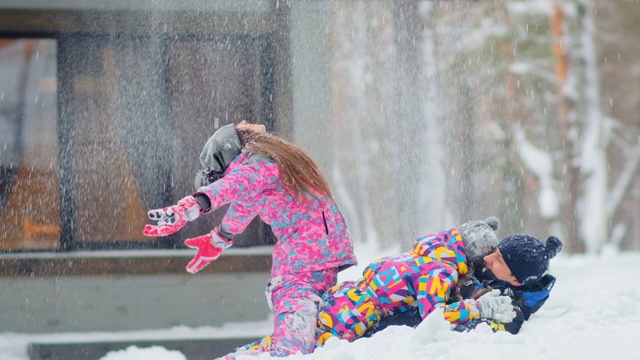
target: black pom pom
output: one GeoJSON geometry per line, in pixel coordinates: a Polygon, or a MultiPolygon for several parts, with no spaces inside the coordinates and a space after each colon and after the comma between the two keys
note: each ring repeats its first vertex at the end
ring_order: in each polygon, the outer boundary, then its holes
{"type": "Polygon", "coordinates": [[[547,255],[549,258],[553,258],[556,254],[562,250],[563,246],[562,242],[556,237],[554,236],[550,236],[547,240],[545,246],[545,251],[547,255]]]}

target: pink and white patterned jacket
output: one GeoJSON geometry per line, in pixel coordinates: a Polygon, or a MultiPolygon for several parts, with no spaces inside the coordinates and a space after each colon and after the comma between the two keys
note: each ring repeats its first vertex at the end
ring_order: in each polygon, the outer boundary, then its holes
{"type": "Polygon", "coordinates": [[[226,204],[231,204],[221,222],[221,230],[229,234],[238,234],[243,232],[256,215],[269,225],[278,240],[274,246],[271,276],[300,272],[314,271],[331,268],[341,270],[357,264],[344,218],[332,198],[317,198],[304,192],[303,199],[297,198],[285,188],[276,163],[266,156],[241,153],[230,163],[221,179],[198,189],[197,194],[206,194],[211,202],[210,212],[226,204]]]}

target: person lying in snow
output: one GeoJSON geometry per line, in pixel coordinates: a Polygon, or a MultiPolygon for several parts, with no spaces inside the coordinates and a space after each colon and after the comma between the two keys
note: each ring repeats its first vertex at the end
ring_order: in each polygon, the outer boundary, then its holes
{"type": "MultiPolygon", "coordinates": [[[[318,346],[322,346],[331,337],[353,340],[363,336],[368,330],[376,328],[381,320],[393,315],[413,310],[423,319],[436,309],[442,308],[446,319],[455,324],[462,324],[479,318],[492,318],[508,324],[513,318],[513,306],[509,297],[493,293],[486,294],[476,300],[464,300],[452,302],[451,298],[458,297],[457,281],[463,281],[469,272],[469,264],[481,262],[484,257],[494,252],[499,242],[495,232],[500,226],[497,218],[491,217],[485,221],[474,220],[436,234],[429,234],[416,240],[411,251],[394,256],[384,257],[373,262],[364,270],[364,277],[356,281],[346,281],[328,290],[322,297],[323,302],[318,317],[318,331],[317,336],[318,346]]],[[[268,337],[260,341],[249,345],[243,349],[269,349],[273,346],[268,337]]]]}
{"type": "MultiPolygon", "coordinates": [[[[470,278],[460,284],[460,295],[465,299],[474,299],[491,290],[499,291],[501,295],[510,296],[516,315],[511,322],[501,322],[496,319],[486,318],[475,319],[462,324],[455,325],[452,329],[462,332],[469,331],[481,324],[488,324],[494,331],[505,331],[515,334],[519,332],[524,322],[543,306],[556,282],[556,278],[550,274],[545,274],[549,266],[549,260],[555,256],[562,248],[562,244],[558,238],[552,236],[547,239],[546,244],[531,236],[524,234],[515,234],[507,237],[500,242],[496,251],[484,258],[484,264],[478,267],[470,278]]],[[[415,309],[409,311],[395,314],[381,320],[377,327],[370,329],[363,337],[368,337],[392,325],[402,325],[416,327],[423,319],[415,309]]]]}
{"type": "MultiPolygon", "coordinates": [[[[538,240],[526,234],[514,234],[505,238],[484,257],[472,257],[470,272],[462,277],[451,291],[445,304],[439,303],[435,306],[444,309],[445,318],[452,323],[452,328],[457,331],[468,331],[483,323],[488,324],[495,331],[507,331],[516,334],[524,322],[543,305],[555,283],[555,277],[546,273],[550,260],[562,249],[562,244],[558,238],[550,236],[545,245],[538,240]],[[461,311],[461,302],[467,305],[469,309],[478,308],[478,314],[474,311],[461,311]],[[479,267],[474,271],[473,266],[479,267]]],[[[424,318],[419,306],[410,306],[411,302],[395,311],[384,311],[396,301],[402,301],[408,298],[390,296],[372,305],[371,299],[379,289],[375,280],[371,282],[373,269],[379,269],[380,261],[376,261],[365,269],[365,277],[356,282],[345,282],[336,286],[323,295],[324,303],[319,312],[318,346],[322,346],[329,338],[335,337],[351,341],[363,337],[368,337],[392,325],[403,325],[416,327],[424,318]]],[[[268,336],[261,341],[248,345],[252,348],[269,348],[271,337],[268,336]]],[[[395,274],[385,279],[396,279],[396,288],[404,288],[405,277],[395,274]]],[[[432,234],[416,240],[416,249],[422,240],[437,237],[443,237],[445,231],[436,235],[432,234]]],[[[386,290],[390,287],[383,285],[386,290]]]]}
{"type": "MultiPolygon", "coordinates": [[[[200,177],[205,183],[197,192],[178,201],[177,205],[149,211],[149,217],[158,224],[146,226],[143,232],[148,236],[163,236],[175,233],[189,222],[226,204],[230,205],[220,225],[208,234],[184,241],[185,245],[199,250],[187,266],[187,271],[194,274],[219,257],[225,249],[232,245],[234,235],[241,233],[257,215],[270,226],[277,240],[273,250],[273,263],[267,287],[270,295],[268,299],[274,313],[274,347],[268,351],[275,356],[286,356],[297,352],[308,353],[313,351],[316,343],[317,315],[322,294],[336,284],[338,272],[357,263],[344,219],[335,202],[328,184],[313,160],[299,147],[267,133],[264,125],[250,124],[244,121],[235,126],[231,124],[221,127],[208,140],[200,156],[200,160],[205,170],[200,177]]],[[[231,354],[224,358],[233,359],[237,354],[231,354]]]]}

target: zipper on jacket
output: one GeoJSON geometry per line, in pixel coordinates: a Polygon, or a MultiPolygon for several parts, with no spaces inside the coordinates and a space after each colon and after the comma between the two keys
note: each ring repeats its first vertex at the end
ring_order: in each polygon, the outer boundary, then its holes
{"type": "Polygon", "coordinates": [[[325,231],[327,235],[329,234],[328,227],[326,219],[324,209],[322,212],[323,220],[325,228],[325,231]]]}

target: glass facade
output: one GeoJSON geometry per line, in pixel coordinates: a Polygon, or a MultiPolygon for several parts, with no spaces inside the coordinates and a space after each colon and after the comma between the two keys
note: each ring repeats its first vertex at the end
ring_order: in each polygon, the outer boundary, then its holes
{"type": "Polygon", "coordinates": [[[58,165],[59,141],[57,134],[57,59],[57,41],[44,39],[0,39],[0,250],[60,249],[60,204],[59,200],[60,178],[58,165]]]}
{"type": "MultiPolygon", "coordinates": [[[[195,191],[194,178],[200,167],[198,157],[204,143],[218,127],[245,119],[264,123],[273,130],[272,57],[274,48],[269,37],[260,35],[196,36],[126,36],[76,35],[57,36],[54,40],[32,39],[4,39],[0,48],[0,177],[0,249],[9,251],[152,248],[181,248],[183,239],[207,233],[216,226],[226,209],[220,209],[172,236],[152,239],[142,235],[148,209],[166,206],[195,191]]],[[[266,225],[257,220],[237,240],[238,246],[272,243],[273,236],[266,225]]]]}

